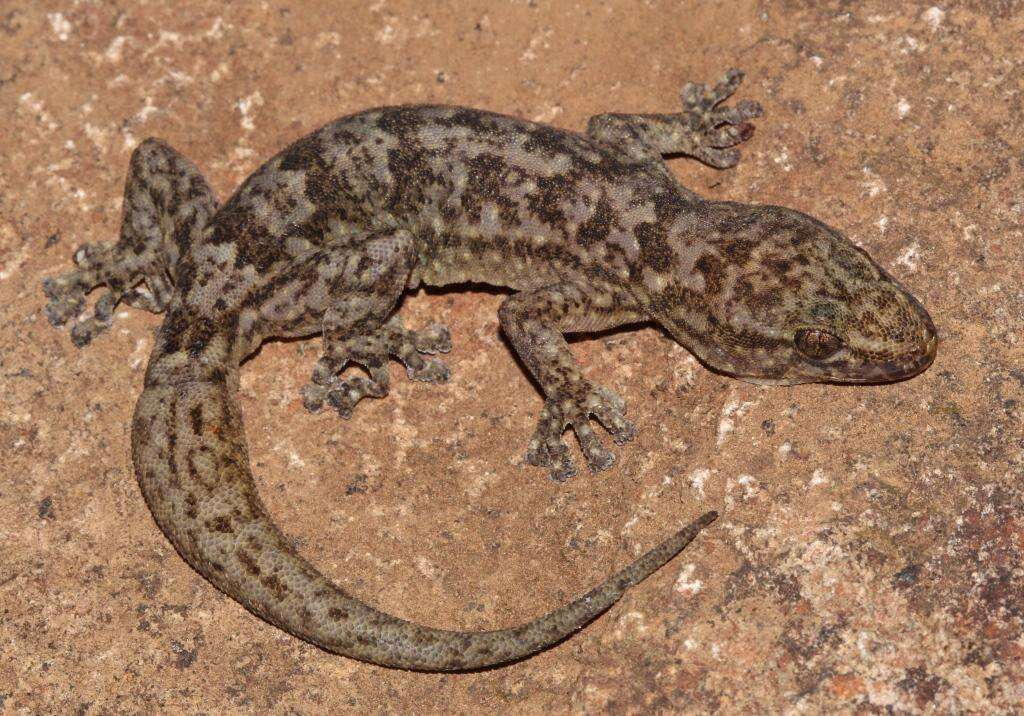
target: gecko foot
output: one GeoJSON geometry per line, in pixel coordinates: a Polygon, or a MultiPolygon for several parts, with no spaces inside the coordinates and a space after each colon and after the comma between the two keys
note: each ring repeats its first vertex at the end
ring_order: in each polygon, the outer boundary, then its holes
{"type": "Polygon", "coordinates": [[[684,109],[683,115],[691,136],[692,146],[686,152],[715,168],[728,168],[736,165],[739,159],[739,151],[728,148],[747,140],[755,129],[747,120],[761,116],[763,111],[761,105],[755,101],[745,100],[732,107],[717,106],[731,96],[741,83],[744,75],[740,70],[733,68],[728,71],[720,82],[712,87],[704,84],[686,83],[680,93],[684,109]]]}
{"type": "Polygon", "coordinates": [[[620,397],[610,390],[584,382],[580,389],[550,397],[545,401],[535,433],[529,444],[525,460],[532,465],[551,467],[551,478],[558,483],[576,474],[576,468],[561,437],[566,427],[571,426],[575,432],[588,465],[594,473],[608,468],[614,463],[615,455],[603,446],[590,424],[591,415],[612,435],[615,444],[624,444],[635,437],[636,427],[624,417],[625,403],[620,397]]]}
{"type": "Polygon", "coordinates": [[[168,303],[172,289],[167,273],[152,266],[146,266],[139,254],[123,252],[119,247],[107,242],[84,245],[75,251],[73,259],[78,269],[53,278],[44,279],[42,283],[43,290],[49,301],[44,311],[52,325],[59,326],[72,321],[71,340],[78,347],[85,346],[111,325],[114,308],[121,302],[157,313],[162,312],[168,303]],[[108,289],[97,301],[91,315],[79,320],[79,316],[84,312],[87,294],[99,285],[106,285],[108,289]]]}
{"type": "Polygon", "coordinates": [[[425,359],[421,354],[447,353],[451,348],[450,335],[446,327],[436,324],[419,331],[405,329],[397,315],[386,324],[372,334],[337,340],[325,339],[325,351],[313,371],[311,382],[302,388],[301,393],[305,407],[312,412],[320,410],[326,402],[336,409],[342,418],[349,418],[358,402],[365,397],[383,398],[388,394],[390,382],[387,366],[389,357],[397,358],[405,367],[408,377],[413,380],[434,383],[446,383],[451,375],[446,364],[437,359],[425,359]],[[338,375],[349,363],[363,366],[370,377],[356,375],[342,380],[338,375]]]}

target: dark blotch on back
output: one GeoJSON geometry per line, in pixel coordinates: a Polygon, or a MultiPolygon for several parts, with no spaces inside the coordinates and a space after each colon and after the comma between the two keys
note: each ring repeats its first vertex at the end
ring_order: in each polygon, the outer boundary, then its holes
{"type": "Polygon", "coordinates": [[[504,194],[509,185],[518,185],[523,179],[521,170],[511,166],[499,156],[485,152],[466,159],[468,173],[466,186],[461,197],[461,204],[469,220],[479,223],[484,202],[493,203],[497,208],[501,220],[509,226],[517,223],[517,203],[504,194]]]}
{"type": "Polygon", "coordinates": [[[215,333],[217,328],[213,320],[205,317],[195,316],[190,321],[187,340],[188,340],[187,348],[190,355],[197,357],[202,353],[215,333]]]}
{"type": "Polygon", "coordinates": [[[615,212],[607,196],[602,194],[597,203],[593,214],[580,225],[577,231],[577,241],[582,245],[587,246],[607,240],[610,231],[615,218],[615,212]]]}
{"type": "Polygon", "coordinates": [[[282,171],[306,171],[318,167],[325,168],[319,132],[301,138],[281,152],[278,156],[278,168],[282,171]]]}
{"type": "Polygon", "coordinates": [[[392,180],[392,185],[385,204],[389,209],[394,210],[404,207],[420,206],[425,203],[425,189],[442,181],[433,171],[425,157],[426,149],[419,143],[410,139],[403,139],[399,146],[387,152],[387,164],[392,180]]]}
{"type": "Polygon", "coordinates": [[[464,127],[479,135],[485,135],[492,131],[495,119],[499,116],[488,112],[459,107],[446,116],[436,116],[431,119],[436,125],[444,127],[464,127]]]}
{"type": "Polygon", "coordinates": [[[633,231],[637,240],[641,254],[641,264],[659,272],[667,272],[674,266],[675,258],[667,239],[665,226],[660,223],[643,222],[638,224],[633,231]]]}
{"type": "Polygon", "coordinates": [[[720,293],[723,287],[725,272],[722,261],[716,256],[712,254],[703,254],[694,264],[696,270],[700,272],[705,282],[705,293],[709,295],[716,295],[720,293]]]}
{"type": "Polygon", "coordinates": [[[202,404],[196,403],[190,410],[190,420],[193,433],[197,435],[202,432],[203,424],[203,417],[202,404]]]}
{"type": "Polygon", "coordinates": [[[567,176],[538,177],[535,181],[537,189],[526,196],[526,201],[529,208],[536,217],[553,228],[563,230],[567,222],[567,218],[559,205],[572,197],[576,184],[575,179],[571,175],[567,176]]]}
{"type": "Polygon", "coordinates": [[[382,109],[377,121],[378,128],[387,133],[397,136],[405,135],[416,130],[426,121],[421,108],[413,106],[399,106],[382,109]]]}
{"type": "Polygon", "coordinates": [[[572,149],[568,145],[566,133],[546,125],[534,125],[527,128],[527,138],[523,144],[523,150],[529,153],[541,154],[553,157],[562,154],[568,153],[572,149]]]}
{"type": "Polygon", "coordinates": [[[222,515],[207,521],[206,525],[209,530],[226,534],[230,534],[234,532],[230,518],[224,515],[222,515]]]}

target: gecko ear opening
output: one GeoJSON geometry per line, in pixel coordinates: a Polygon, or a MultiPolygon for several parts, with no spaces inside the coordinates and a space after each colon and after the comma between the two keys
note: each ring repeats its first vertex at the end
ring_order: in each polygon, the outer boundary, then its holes
{"type": "Polygon", "coordinates": [[[831,333],[818,329],[800,329],[795,336],[795,345],[798,351],[810,358],[816,360],[823,360],[835,354],[843,345],[842,341],[831,333]]]}

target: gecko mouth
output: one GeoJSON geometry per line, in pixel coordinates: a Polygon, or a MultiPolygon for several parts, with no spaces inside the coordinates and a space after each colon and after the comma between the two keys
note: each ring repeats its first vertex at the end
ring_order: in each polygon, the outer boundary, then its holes
{"type": "Polygon", "coordinates": [[[892,359],[874,362],[869,362],[857,368],[851,370],[843,377],[841,382],[854,383],[889,383],[908,379],[925,371],[933,362],[937,351],[938,337],[933,327],[929,326],[930,330],[926,334],[925,338],[918,349],[892,359]]]}

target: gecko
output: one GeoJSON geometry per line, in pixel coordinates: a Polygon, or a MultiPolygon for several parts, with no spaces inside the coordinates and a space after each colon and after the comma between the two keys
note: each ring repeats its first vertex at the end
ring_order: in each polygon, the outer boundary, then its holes
{"type": "Polygon", "coordinates": [[[195,165],[163,141],[148,138],[135,149],[129,162],[119,240],[86,245],[74,251],[75,270],[43,282],[48,320],[58,326],[71,322],[71,342],[81,348],[110,326],[119,303],[163,314],[132,421],[132,456],[138,483],[156,522],[182,557],[217,588],[269,623],[328,651],[385,666],[424,671],[457,671],[507,664],[543,650],[579,630],[682,550],[718,515],[707,512],[575,601],[518,627],[478,632],[429,628],[377,610],[338,586],[300,556],[268,514],[254,483],[237,396],[240,364],[269,338],[322,336],[322,352],[300,397],[310,412],[328,407],[347,419],[361,400],[388,395],[390,359],[401,362],[410,379],[444,384],[450,371],[436,355],[452,348],[445,326],[408,329],[395,311],[403,295],[423,285],[488,284],[509,290],[498,311],[499,325],[545,398],[525,459],[561,482],[577,472],[563,435],[574,433],[586,465],[595,473],[610,468],[615,458],[595,429],[598,424],[621,446],[637,433],[618,394],[585,378],[564,337],[645,322],[656,324],[711,370],[754,383],[879,383],[911,378],[932,364],[939,339],[929,314],[907,290],[840,232],[801,212],[776,206],[706,200],[681,185],[664,160],[682,154],[721,170],[733,167],[763,108],[751,99],[727,105],[744,76],[733,68],[717,84],[685,83],[681,112],[595,115],[583,134],[481,110],[454,106],[408,105],[372,109],[334,120],[293,143],[257,169],[223,205],[195,165]],[[106,289],[87,312],[86,296],[100,286],[106,289]]]}

